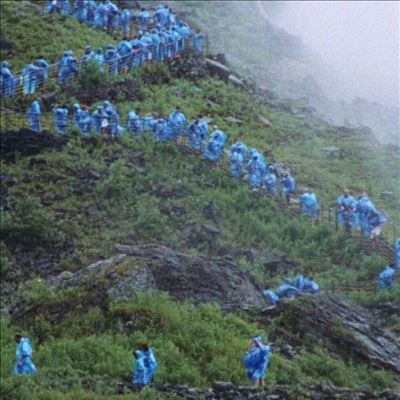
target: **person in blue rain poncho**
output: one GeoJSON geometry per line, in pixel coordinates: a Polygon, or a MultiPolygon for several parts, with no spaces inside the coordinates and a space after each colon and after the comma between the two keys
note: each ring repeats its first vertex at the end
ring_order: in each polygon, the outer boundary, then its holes
{"type": "Polygon", "coordinates": [[[276,183],[277,179],[273,167],[269,166],[266,173],[263,178],[263,182],[265,191],[267,194],[274,195],[276,194],[276,183]]]}
{"type": "Polygon", "coordinates": [[[23,69],[21,75],[22,75],[23,93],[26,94],[34,94],[36,90],[36,86],[38,82],[39,75],[41,71],[41,69],[37,67],[32,63],[28,63],[23,69]]]}
{"type": "Polygon", "coordinates": [[[213,130],[210,135],[209,140],[203,153],[204,158],[211,161],[215,161],[215,162],[219,161],[223,153],[224,147],[226,140],[226,136],[224,132],[219,129],[217,125],[214,125],[213,130]]]}
{"type": "Polygon", "coordinates": [[[300,212],[305,215],[306,215],[314,222],[316,221],[317,217],[318,208],[318,204],[316,196],[313,190],[309,189],[299,197],[299,202],[300,212]]]}
{"type": "Polygon", "coordinates": [[[154,373],[158,367],[156,359],[154,355],[153,349],[146,343],[143,343],[141,347],[142,352],[144,357],[144,363],[145,369],[144,384],[149,384],[152,382],[154,373]]]}
{"type": "Polygon", "coordinates": [[[254,152],[250,157],[250,158],[247,164],[248,180],[248,184],[250,189],[255,190],[257,190],[261,183],[262,174],[261,170],[260,163],[261,162],[258,156],[258,152],[254,152]]]}
{"type": "Polygon", "coordinates": [[[377,210],[373,210],[368,214],[367,218],[369,237],[371,239],[377,239],[381,232],[382,225],[386,222],[386,218],[383,213],[377,210]]]}
{"type": "Polygon", "coordinates": [[[16,79],[10,70],[8,61],[3,61],[1,64],[1,75],[0,88],[1,96],[9,97],[14,95],[15,91],[16,81],[16,79]]]}
{"type": "Polygon", "coordinates": [[[128,8],[124,8],[121,12],[119,16],[119,25],[121,29],[124,36],[128,36],[130,34],[131,16],[130,10],[128,8]]]}
{"type": "Polygon", "coordinates": [[[282,284],[277,288],[275,290],[276,295],[280,298],[278,299],[285,298],[293,299],[300,291],[292,282],[292,280],[288,277],[283,279],[284,280],[282,284]]]}
{"type": "Polygon", "coordinates": [[[378,278],[378,287],[380,290],[393,288],[395,284],[395,270],[389,265],[388,265],[379,273],[378,278]]]}
{"type": "Polygon", "coordinates": [[[302,275],[297,275],[294,280],[294,284],[297,288],[303,292],[308,293],[315,294],[319,292],[319,286],[312,278],[308,279],[302,275]]]}
{"type": "Polygon", "coordinates": [[[395,256],[396,264],[395,262],[396,267],[400,269],[400,237],[395,243],[394,248],[395,256]]]}
{"type": "Polygon", "coordinates": [[[368,197],[364,191],[358,198],[356,204],[356,211],[360,225],[364,238],[369,239],[371,236],[371,227],[368,218],[371,213],[376,213],[377,211],[373,203],[368,197]]]}
{"type": "Polygon", "coordinates": [[[139,350],[133,351],[134,359],[131,383],[135,385],[144,385],[145,383],[145,373],[144,356],[143,352],[139,350]]]}
{"type": "Polygon", "coordinates": [[[156,10],[154,14],[154,18],[155,18],[157,23],[160,27],[164,27],[167,25],[169,18],[169,9],[167,6],[159,5],[156,10]]]}
{"type": "Polygon", "coordinates": [[[234,147],[230,152],[229,164],[230,164],[232,176],[237,179],[241,179],[243,175],[243,167],[244,159],[242,154],[240,150],[236,147],[234,147]]]}
{"type": "Polygon", "coordinates": [[[235,149],[241,153],[243,157],[243,161],[245,162],[247,161],[248,153],[248,149],[246,145],[237,138],[236,138],[231,146],[230,150],[231,154],[234,149],[235,149]]]}
{"type": "Polygon", "coordinates": [[[38,100],[34,100],[36,101],[33,101],[28,111],[28,119],[29,127],[32,131],[37,132],[41,132],[40,115],[41,113],[40,104],[38,100]]]}
{"type": "Polygon", "coordinates": [[[119,12],[118,8],[114,3],[109,0],[105,0],[104,3],[104,8],[105,12],[104,17],[104,24],[103,28],[104,28],[110,33],[112,33],[114,29],[116,29],[118,24],[118,20],[119,12]]]}
{"type": "Polygon", "coordinates": [[[55,129],[57,133],[63,135],[67,134],[68,122],[68,110],[66,106],[64,105],[60,105],[53,108],[54,119],[55,129]]]}
{"type": "Polygon", "coordinates": [[[89,61],[94,59],[95,54],[92,49],[91,46],[87,45],[86,44],[84,51],[84,55],[80,58],[79,62],[80,68],[86,67],[89,62],[89,61]]]}
{"type": "Polygon", "coordinates": [[[136,18],[136,20],[138,25],[138,29],[144,32],[145,31],[146,31],[151,21],[151,16],[148,10],[144,7],[142,7],[139,13],[136,18]]]}
{"type": "Polygon", "coordinates": [[[86,22],[87,18],[87,13],[86,0],[74,0],[73,7],[73,15],[78,21],[82,23],[86,22]]]}
{"type": "Polygon", "coordinates": [[[204,139],[203,132],[201,128],[201,121],[199,117],[196,118],[190,122],[186,130],[186,134],[188,138],[188,141],[189,147],[195,150],[200,150],[203,146],[204,139]]]}
{"type": "Polygon", "coordinates": [[[265,289],[264,291],[263,289],[263,295],[267,300],[270,306],[275,306],[279,300],[279,298],[275,292],[273,290],[269,289],[265,289]]]}
{"type": "Polygon", "coordinates": [[[280,180],[282,194],[285,199],[286,199],[288,203],[291,201],[291,197],[295,192],[296,188],[296,184],[294,179],[289,173],[285,173],[281,179],[280,180]]]}
{"type": "Polygon", "coordinates": [[[130,110],[132,111],[129,111],[126,120],[126,129],[128,133],[133,133],[137,136],[141,135],[143,131],[141,120],[134,110],[130,110]]]}
{"type": "Polygon", "coordinates": [[[336,203],[336,221],[337,225],[344,226],[346,230],[353,228],[359,228],[358,217],[356,211],[356,207],[357,203],[353,196],[350,193],[349,189],[345,189],[342,195],[337,198],[336,203]]]}
{"type": "Polygon", "coordinates": [[[81,108],[78,119],[78,126],[83,136],[88,136],[91,130],[91,117],[89,111],[89,109],[87,105],[82,105],[81,108]]]}
{"type": "Polygon", "coordinates": [[[270,349],[269,345],[264,343],[261,336],[257,336],[250,339],[250,345],[248,350],[243,357],[243,363],[246,370],[247,376],[251,384],[256,387],[263,388],[265,384],[265,375],[269,360],[270,349]]]}
{"type": "Polygon", "coordinates": [[[176,138],[180,136],[184,132],[184,128],[186,123],[186,118],[184,114],[182,112],[179,106],[177,106],[170,114],[168,118],[169,123],[170,121],[170,126],[172,130],[171,135],[172,138],[176,138]]]}
{"type": "Polygon", "coordinates": [[[131,45],[129,42],[127,37],[124,37],[122,41],[120,41],[117,47],[117,51],[119,56],[120,56],[119,60],[120,64],[119,67],[122,73],[127,73],[132,61],[131,59],[132,57],[132,52],[133,50],[131,45]]]}
{"type": "Polygon", "coordinates": [[[32,360],[32,348],[30,342],[28,338],[22,336],[22,335],[18,333],[15,335],[16,347],[16,356],[13,368],[13,373],[16,375],[31,375],[36,373],[37,369],[32,360]]]}
{"type": "Polygon", "coordinates": [[[71,50],[66,50],[63,54],[58,64],[58,68],[57,79],[58,83],[61,85],[67,84],[73,77],[77,76],[78,72],[76,58],[71,50]]]}
{"type": "Polygon", "coordinates": [[[72,123],[74,128],[76,128],[80,129],[79,124],[80,116],[82,112],[82,110],[79,104],[78,103],[74,103],[72,107],[72,123]]]}
{"type": "Polygon", "coordinates": [[[200,31],[198,31],[193,35],[192,40],[192,41],[194,53],[196,56],[200,56],[202,53],[203,42],[205,38],[205,35],[200,31]]]}
{"type": "Polygon", "coordinates": [[[49,65],[47,61],[42,57],[44,56],[40,56],[35,60],[34,65],[38,68],[39,68],[37,72],[37,84],[41,84],[45,83],[48,79],[49,71],[49,65]]]}
{"type": "Polygon", "coordinates": [[[116,49],[112,44],[108,44],[110,45],[107,45],[107,49],[104,55],[104,59],[105,63],[108,67],[108,73],[111,75],[118,75],[119,70],[120,60],[121,58],[116,49]]]}

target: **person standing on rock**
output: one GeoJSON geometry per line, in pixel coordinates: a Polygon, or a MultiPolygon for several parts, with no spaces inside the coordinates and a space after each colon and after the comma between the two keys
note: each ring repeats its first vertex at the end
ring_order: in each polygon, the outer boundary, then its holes
{"type": "Polygon", "coordinates": [[[264,343],[261,336],[257,336],[250,339],[250,345],[249,349],[243,357],[243,363],[246,370],[247,376],[252,385],[256,387],[263,388],[265,384],[265,376],[266,370],[268,363],[268,359],[270,351],[270,346],[264,343]]]}

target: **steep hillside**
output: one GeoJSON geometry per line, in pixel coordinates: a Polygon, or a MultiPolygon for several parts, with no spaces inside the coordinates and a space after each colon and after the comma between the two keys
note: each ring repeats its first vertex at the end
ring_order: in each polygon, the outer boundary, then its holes
{"type": "MultiPolygon", "coordinates": [[[[336,231],[328,208],[344,186],[366,189],[378,207],[386,212],[391,223],[399,220],[396,210],[399,191],[397,180],[398,154],[390,147],[378,148],[368,131],[334,127],[314,117],[312,113],[255,88],[245,91],[209,74],[206,59],[187,56],[164,65],[151,64],[115,78],[92,79],[90,73],[62,88],[54,80],[37,94],[42,100],[45,131],[38,134],[26,129],[26,109],[36,95],[2,101],[1,162],[1,395],[7,399],[152,399],[193,398],[194,391],[183,386],[209,387],[216,379],[233,382],[216,388],[214,398],[227,398],[247,381],[241,362],[249,337],[260,333],[273,345],[265,392],[256,398],[273,394],[279,398],[313,398],[318,395],[395,399],[398,382],[399,287],[385,292],[376,291],[375,276],[389,260],[368,242],[359,242],[359,233],[336,231]],[[189,120],[201,113],[228,134],[228,147],[236,137],[265,153],[268,159],[293,172],[300,186],[313,184],[325,212],[317,225],[298,215],[297,205],[288,208],[280,196],[273,198],[249,191],[246,181],[232,180],[226,158],[218,168],[175,142],[157,142],[149,131],[141,136],[125,134],[115,142],[96,136],[82,138],[75,130],[65,137],[56,136],[52,128],[52,108],[59,103],[86,102],[92,111],[105,99],[114,102],[123,121],[128,111],[164,116],[179,104],[189,120]],[[261,289],[278,286],[284,277],[300,273],[313,277],[322,288],[317,297],[303,296],[268,310],[261,289]],[[155,351],[159,364],[154,384],[139,393],[131,393],[132,349],[149,340],[155,351]],[[38,374],[25,380],[10,375],[16,347],[12,339],[16,329],[31,337],[38,374]],[[324,147],[339,146],[342,156],[328,155],[324,147]],[[389,355],[374,340],[391,348],[389,355]],[[392,194],[380,199],[382,191],[392,194]]],[[[79,55],[85,44],[105,46],[118,40],[101,32],[93,31],[70,18],[40,14],[40,2],[2,2],[1,25],[11,46],[3,53],[18,70],[40,49],[44,57],[53,62],[67,47],[79,55]],[[65,39],[55,44],[49,32],[65,39]],[[29,56],[23,50],[33,48],[29,56]]],[[[387,229],[384,234],[391,245],[397,232],[387,229]]]]}

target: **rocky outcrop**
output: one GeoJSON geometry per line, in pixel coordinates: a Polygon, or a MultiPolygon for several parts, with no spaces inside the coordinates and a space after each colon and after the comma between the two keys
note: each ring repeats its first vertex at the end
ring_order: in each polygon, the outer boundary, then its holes
{"type": "Polygon", "coordinates": [[[278,314],[283,322],[284,330],[280,327],[275,333],[276,337],[281,337],[287,333],[286,342],[299,346],[313,347],[315,343],[319,343],[333,353],[340,354],[345,358],[350,355],[355,360],[359,360],[375,367],[391,371],[400,379],[400,340],[388,331],[380,327],[367,309],[353,304],[341,297],[334,295],[321,294],[316,296],[299,297],[294,301],[287,302],[280,304],[275,309],[265,310],[266,315],[274,316],[278,314]]]}
{"type": "Polygon", "coordinates": [[[117,254],[108,260],[100,261],[85,268],[75,273],[61,274],[47,282],[54,288],[60,289],[73,286],[87,286],[93,291],[98,291],[100,296],[105,296],[122,301],[130,299],[135,292],[146,291],[157,291],[168,292],[172,298],[181,301],[190,299],[197,303],[207,303],[214,302],[220,305],[223,311],[230,311],[248,309],[262,310],[266,305],[262,293],[262,289],[252,277],[241,269],[230,257],[207,258],[178,252],[167,247],[158,245],[132,246],[117,244],[115,248],[117,254]]]}

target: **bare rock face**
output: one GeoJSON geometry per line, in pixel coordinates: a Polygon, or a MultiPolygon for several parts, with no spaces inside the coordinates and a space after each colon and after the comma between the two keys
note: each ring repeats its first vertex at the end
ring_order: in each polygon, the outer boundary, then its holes
{"type": "MultiPolygon", "coordinates": [[[[326,348],[337,354],[341,354],[345,357],[351,352],[353,357],[376,367],[391,371],[400,379],[400,339],[378,325],[370,312],[365,308],[352,304],[345,299],[335,295],[320,294],[316,296],[306,296],[287,303],[283,303],[276,308],[266,312],[274,314],[278,313],[286,323],[285,329],[289,334],[286,340],[290,343],[292,339],[290,337],[293,332],[297,332],[296,345],[302,345],[311,346],[322,341],[326,348]]],[[[276,334],[282,335],[282,331],[276,334]]]]}
{"type": "Polygon", "coordinates": [[[117,250],[142,263],[143,267],[147,269],[155,290],[168,292],[173,299],[180,300],[191,299],[198,303],[217,302],[223,311],[230,311],[249,308],[261,310],[265,305],[265,301],[262,296],[262,289],[253,278],[241,269],[229,258],[207,258],[180,253],[163,246],[154,245],[142,246],[130,246],[116,245],[117,250]]]}
{"type": "Polygon", "coordinates": [[[173,299],[180,301],[189,299],[197,303],[207,303],[214,302],[220,305],[222,310],[228,312],[243,309],[262,310],[266,305],[262,293],[262,289],[250,275],[238,267],[230,257],[208,258],[181,253],[161,245],[129,246],[118,244],[114,246],[117,254],[110,259],[100,261],[74,273],[66,279],[63,273],[48,280],[48,284],[55,289],[84,286],[92,292],[97,292],[99,297],[111,298],[117,301],[125,301],[130,299],[134,293],[154,291],[168,292],[173,299]]]}

